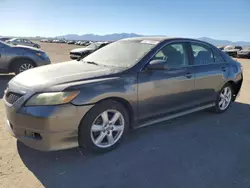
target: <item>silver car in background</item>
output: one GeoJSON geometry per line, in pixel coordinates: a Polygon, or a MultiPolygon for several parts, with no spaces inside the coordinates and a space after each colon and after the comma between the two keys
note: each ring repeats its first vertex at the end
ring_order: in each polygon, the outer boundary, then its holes
{"type": "Polygon", "coordinates": [[[8,43],[10,43],[14,45],[19,45],[28,46],[38,48],[42,47],[40,45],[33,42],[27,39],[16,38],[12,38],[12,39],[5,41],[8,43]]]}
{"type": "Polygon", "coordinates": [[[18,74],[28,69],[44,65],[47,65],[51,63],[49,58],[47,54],[43,51],[39,49],[31,47],[25,46],[17,46],[0,41],[0,72],[3,73],[16,72],[14,73],[18,74]]]}

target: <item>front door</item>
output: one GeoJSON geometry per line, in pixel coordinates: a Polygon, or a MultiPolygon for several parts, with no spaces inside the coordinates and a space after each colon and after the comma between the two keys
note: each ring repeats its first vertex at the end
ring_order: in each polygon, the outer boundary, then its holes
{"type": "Polygon", "coordinates": [[[192,105],[193,100],[192,93],[194,89],[194,82],[193,67],[189,66],[188,43],[173,43],[165,46],[150,60],[161,59],[167,60],[166,61],[167,70],[146,70],[146,69],[139,73],[138,78],[138,82],[139,120],[153,116],[160,115],[170,112],[186,108],[192,105]]]}

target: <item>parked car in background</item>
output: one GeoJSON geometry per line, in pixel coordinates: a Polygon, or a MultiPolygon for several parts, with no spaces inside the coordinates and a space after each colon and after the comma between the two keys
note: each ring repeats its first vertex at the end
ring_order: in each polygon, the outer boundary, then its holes
{"type": "Polygon", "coordinates": [[[53,39],[52,42],[55,43],[59,43],[59,40],[57,39],[53,39]]]}
{"type": "Polygon", "coordinates": [[[88,46],[90,43],[90,41],[81,41],[79,45],[84,46],[88,46]]]}
{"type": "MultiPolygon", "coordinates": [[[[37,67],[39,66],[51,64],[49,56],[43,51],[39,49],[33,47],[23,46],[16,46],[11,44],[5,43],[0,41],[0,72],[3,73],[13,72],[17,74],[18,74],[31,68],[37,67]]],[[[36,79],[34,78],[29,78],[32,79],[36,79]]]]}
{"type": "MultiPolygon", "coordinates": [[[[89,45],[87,47],[74,49],[70,51],[70,58],[73,59],[77,59],[85,57],[91,53],[109,44],[110,43],[104,42],[94,42],[96,43],[92,43],[89,45]]],[[[85,42],[84,46],[86,44],[85,42]]]]}
{"type": "Polygon", "coordinates": [[[228,55],[233,57],[237,57],[237,52],[243,49],[242,48],[241,46],[235,46],[229,45],[225,47],[223,51],[227,53],[228,55]]]}
{"type": "Polygon", "coordinates": [[[17,38],[12,38],[12,39],[5,41],[8,43],[10,43],[14,45],[19,45],[28,46],[38,48],[42,47],[40,45],[31,41],[27,39],[17,38]]]}
{"type": "Polygon", "coordinates": [[[0,41],[7,42],[5,41],[12,39],[9,37],[0,37],[0,41]]]}
{"type": "Polygon", "coordinates": [[[225,46],[217,46],[218,49],[223,50],[224,50],[225,46]]]}
{"type": "Polygon", "coordinates": [[[68,41],[67,44],[75,44],[75,41],[71,40],[73,41],[68,41]]]}
{"type": "Polygon", "coordinates": [[[40,42],[49,42],[49,40],[47,39],[44,39],[40,40],[40,42]]]}
{"type": "Polygon", "coordinates": [[[81,41],[78,41],[74,44],[79,45],[80,45],[81,41]]]}
{"type": "Polygon", "coordinates": [[[250,58],[250,47],[247,48],[237,52],[237,57],[242,58],[250,58]]]}
{"type": "Polygon", "coordinates": [[[240,90],[243,77],[240,63],[234,60],[211,44],[197,40],[181,38],[149,37],[122,39],[121,40],[108,45],[92,53],[80,61],[73,61],[46,66],[27,71],[13,78],[9,83],[5,93],[4,100],[6,108],[7,128],[16,138],[28,146],[36,149],[45,151],[65,149],[80,146],[89,151],[104,152],[111,150],[118,146],[131,128],[137,128],[153,124],[209,108],[219,114],[225,112],[236,98],[240,90]]]}
{"type": "Polygon", "coordinates": [[[61,39],[57,42],[60,43],[67,43],[69,41],[62,39],[61,39]]]}

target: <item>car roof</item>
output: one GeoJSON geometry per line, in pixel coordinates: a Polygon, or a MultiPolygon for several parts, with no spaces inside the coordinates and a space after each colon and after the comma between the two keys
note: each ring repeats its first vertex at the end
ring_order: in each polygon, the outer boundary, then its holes
{"type": "Polygon", "coordinates": [[[160,37],[156,36],[154,37],[140,37],[126,38],[121,40],[126,41],[131,41],[146,40],[152,40],[161,42],[162,41],[170,39],[172,39],[175,37],[166,37],[158,36],[160,37]]]}
{"type": "Polygon", "coordinates": [[[211,46],[211,44],[204,41],[199,40],[190,38],[174,37],[159,36],[158,38],[158,36],[152,37],[153,36],[149,36],[147,37],[137,37],[122,39],[122,41],[135,41],[146,40],[150,40],[160,42],[171,40],[184,40],[196,42],[200,42],[206,44],[210,44],[211,46]]]}

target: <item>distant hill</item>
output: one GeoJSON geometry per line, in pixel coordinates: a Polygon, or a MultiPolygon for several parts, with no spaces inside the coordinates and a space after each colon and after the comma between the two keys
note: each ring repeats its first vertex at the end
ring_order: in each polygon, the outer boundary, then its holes
{"type": "Polygon", "coordinates": [[[250,42],[240,41],[234,42],[227,40],[218,40],[206,37],[201,37],[203,38],[197,38],[200,40],[205,41],[212,44],[217,46],[218,45],[233,45],[246,46],[250,46],[250,42]]]}
{"type": "MultiPolygon", "coordinates": [[[[61,36],[57,36],[56,38],[63,38],[67,40],[82,40],[101,41],[112,41],[119,40],[124,38],[139,37],[144,36],[146,35],[142,35],[133,33],[114,33],[112,34],[103,35],[89,34],[80,35],[74,34],[69,34],[61,36]]],[[[220,45],[235,45],[246,46],[250,46],[250,42],[242,41],[234,42],[227,40],[218,40],[206,37],[202,37],[197,39],[208,42],[217,46],[220,45]]]]}

